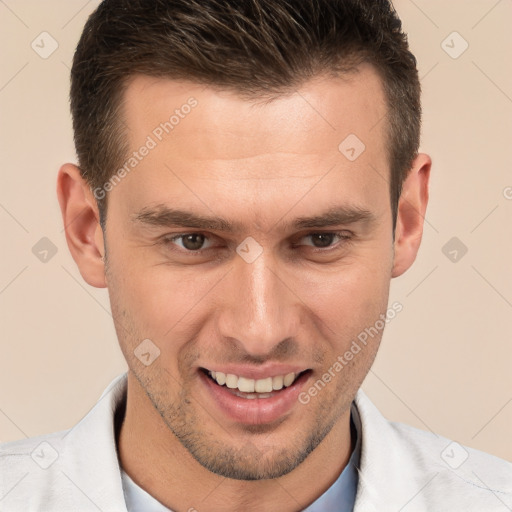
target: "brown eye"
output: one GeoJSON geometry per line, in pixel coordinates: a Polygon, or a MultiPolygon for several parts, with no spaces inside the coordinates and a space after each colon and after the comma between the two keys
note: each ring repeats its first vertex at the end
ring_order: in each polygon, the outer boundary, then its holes
{"type": "Polygon", "coordinates": [[[311,233],[302,237],[301,240],[305,240],[307,242],[302,244],[297,244],[300,246],[308,246],[314,249],[319,249],[330,248],[335,246],[343,242],[349,241],[351,238],[350,232],[345,231],[343,232],[325,232],[311,233]]]}
{"type": "Polygon", "coordinates": [[[206,238],[203,234],[197,233],[190,233],[192,234],[182,235],[181,238],[183,247],[188,250],[193,251],[200,250],[205,242],[206,238]]]}
{"type": "Polygon", "coordinates": [[[308,235],[310,236],[314,246],[317,247],[326,247],[330,246],[333,242],[335,235],[334,233],[320,233],[316,234],[308,235]]]}
{"type": "Polygon", "coordinates": [[[204,249],[208,249],[212,246],[212,242],[209,237],[202,233],[187,233],[171,236],[167,236],[163,238],[163,243],[167,245],[176,245],[184,252],[199,252],[204,249]]]}

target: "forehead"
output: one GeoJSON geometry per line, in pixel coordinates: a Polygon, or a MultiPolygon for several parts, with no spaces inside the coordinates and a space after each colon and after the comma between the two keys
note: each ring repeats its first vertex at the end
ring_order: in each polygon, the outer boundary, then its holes
{"type": "Polygon", "coordinates": [[[130,147],[136,148],[148,135],[161,136],[163,144],[178,146],[193,139],[201,143],[194,147],[194,156],[199,159],[220,157],[225,158],[241,158],[268,153],[304,152],[332,150],[333,143],[342,141],[350,134],[354,134],[368,146],[375,146],[383,134],[384,123],[380,122],[386,114],[386,104],[381,81],[375,69],[368,65],[362,65],[357,72],[335,78],[319,76],[304,84],[296,90],[279,95],[268,101],[256,97],[250,100],[244,99],[234,92],[188,82],[137,75],[131,79],[125,93],[123,109],[130,147]],[[168,133],[158,129],[161,124],[173,129],[168,133]],[[198,103],[194,108],[188,108],[192,98],[198,103]]]}
{"type": "Polygon", "coordinates": [[[152,150],[144,150],[143,158],[132,157],[136,167],[110,195],[119,196],[123,191],[124,203],[140,209],[150,205],[176,203],[183,207],[193,203],[197,210],[208,211],[253,209],[253,216],[265,224],[265,208],[276,217],[276,209],[287,211],[307,190],[307,197],[300,202],[306,209],[323,202],[326,207],[339,205],[339,195],[350,196],[364,208],[388,192],[386,176],[388,168],[384,118],[386,113],[386,104],[380,77],[370,66],[362,66],[358,72],[338,78],[317,77],[296,90],[276,97],[272,101],[246,100],[233,92],[189,82],[143,76],[133,77],[125,92],[123,109],[130,154],[149,144],[152,150]]]}

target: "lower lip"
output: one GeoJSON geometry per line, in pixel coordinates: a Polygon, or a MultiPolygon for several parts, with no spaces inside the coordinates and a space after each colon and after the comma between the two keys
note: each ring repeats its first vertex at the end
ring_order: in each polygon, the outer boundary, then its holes
{"type": "Polygon", "coordinates": [[[200,370],[200,377],[217,405],[230,419],[242,424],[253,425],[266,424],[274,422],[281,419],[292,410],[293,406],[298,403],[298,397],[307,380],[312,372],[308,371],[304,373],[290,386],[279,391],[273,391],[274,395],[267,398],[260,398],[248,399],[237,396],[230,391],[226,386],[220,386],[200,370]]]}

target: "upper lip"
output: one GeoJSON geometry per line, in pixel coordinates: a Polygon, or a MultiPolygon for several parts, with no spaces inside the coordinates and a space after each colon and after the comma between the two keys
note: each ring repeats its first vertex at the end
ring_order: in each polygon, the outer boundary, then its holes
{"type": "Polygon", "coordinates": [[[281,364],[271,363],[256,367],[252,365],[218,365],[212,364],[201,367],[210,371],[221,372],[227,374],[233,374],[240,377],[250,378],[255,380],[284,375],[286,375],[292,372],[298,374],[309,369],[308,367],[288,364],[281,364]]]}

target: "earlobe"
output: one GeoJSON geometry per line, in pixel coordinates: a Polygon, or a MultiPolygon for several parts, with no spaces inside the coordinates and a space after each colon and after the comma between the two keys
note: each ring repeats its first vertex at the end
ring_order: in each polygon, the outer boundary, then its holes
{"type": "Polygon", "coordinates": [[[419,154],[415,159],[403,186],[398,208],[397,220],[395,232],[394,251],[394,261],[392,273],[392,277],[397,277],[403,274],[413,263],[419,250],[423,232],[424,220],[429,196],[428,189],[431,166],[432,162],[429,156],[425,154],[419,154]]]}
{"type": "Polygon", "coordinates": [[[100,225],[98,208],[89,186],[82,177],[77,166],[70,164],[65,164],[59,169],[57,184],[57,193],[62,215],[68,246],[82,276],[87,283],[96,287],[106,287],[105,273],[103,232],[100,225]]]}

